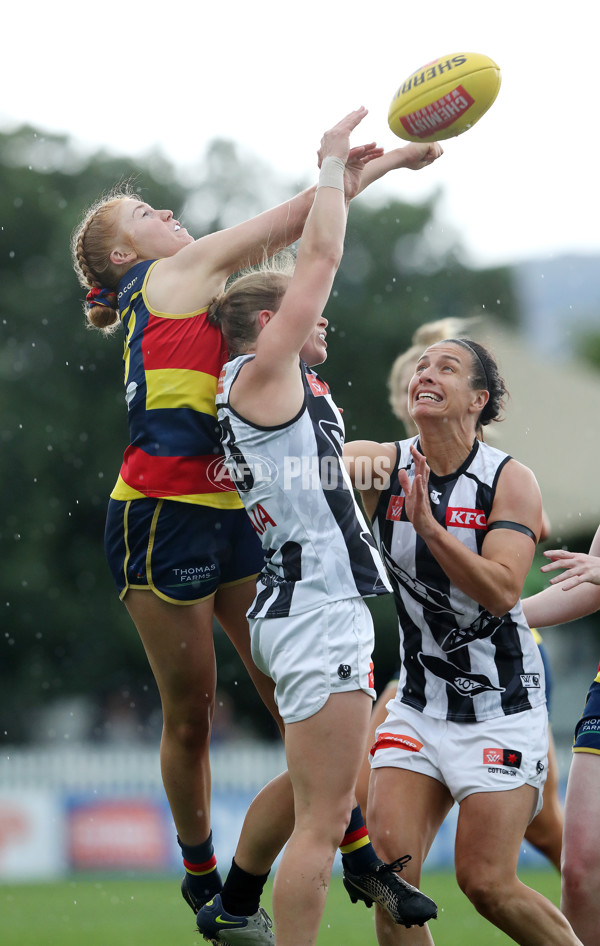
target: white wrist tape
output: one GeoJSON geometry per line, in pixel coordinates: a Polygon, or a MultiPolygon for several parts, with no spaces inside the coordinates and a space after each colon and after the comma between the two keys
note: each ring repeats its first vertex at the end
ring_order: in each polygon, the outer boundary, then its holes
{"type": "Polygon", "coordinates": [[[332,187],[344,191],[344,179],[345,163],[339,158],[330,154],[324,158],[321,166],[317,188],[326,187],[332,187]]]}

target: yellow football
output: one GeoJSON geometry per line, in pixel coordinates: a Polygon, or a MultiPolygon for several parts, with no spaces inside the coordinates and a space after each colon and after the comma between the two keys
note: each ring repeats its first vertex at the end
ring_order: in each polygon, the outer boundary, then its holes
{"type": "Polygon", "coordinates": [[[405,140],[417,142],[427,142],[447,139],[463,133],[472,127],[492,105],[498,94],[501,82],[501,72],[497,64],[487,56],[475,53],[459,53],[438,58],[412,73],[399,87],[391,102],[388,115],[388,124],[393,133],[405,140]]]}

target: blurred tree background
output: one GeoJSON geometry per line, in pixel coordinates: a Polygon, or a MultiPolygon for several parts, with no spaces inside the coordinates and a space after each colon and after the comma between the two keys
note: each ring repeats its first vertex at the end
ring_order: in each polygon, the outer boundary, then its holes
{"type": "MultiPolygon", "coordinates": [[[[233,142],[213,140],[196,169],[183,174],[157,153],[135,161],[99,153],[85,158],[68,139],[25,128],[0,136],[0,320],[1,442],[0,574],[2,731],[7,744],[69,737],[66,733],[48,731],[47,712],[55,703],[83,696],[93,711],[84,736],[100,740],[110,739],[111,718],[122,713],[134,719],[138,738],[158,739],[160,710],[156,688],[135,630],[118,599],[103,555],[104,510],[127,443],[126,409],[122,385],[122,337],[107,338],[86,329],[82,309],[84,295],[74,275],[69,254],[70,235],[87,206],[118,183],[129,179],[154,207],[171,207],[196,236],[247,218],[288,197],[309,182],[286,182],[250,158],[241,158],[233,142]]],[[[395,356],[409,344],[413,331],[422,322],[448,315],[467,316],[489,312],[514,325],[520,316],[508,269],[471,270],[461,263],[460,240],[435,222],[437,196],[415,206],[391,200],[382,205],[364,195],[351,207],[344,259],[328,307],[330,355],[323,372],[344,412],[348,438],[392,439],[402,433],[387,404],[386,378],[395,356]]],[[[224,633],[215,629],[220,688],[233,706],[236,721],[248,734],[276,735],[224,633]]],[[[397,662],[397,633],[391,596],[372,604],[377,630],[375,662],[383,684],[397,662]]]]}

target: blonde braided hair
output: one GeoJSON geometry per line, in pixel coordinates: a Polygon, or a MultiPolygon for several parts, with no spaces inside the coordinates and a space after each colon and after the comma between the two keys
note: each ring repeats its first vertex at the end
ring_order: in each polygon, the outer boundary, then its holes
{"type": "Polygon", "coordinates": [[[110,256],[117,234],[117,228],[115,211],[120,201],[134,197],[135,193],[131,187],[127,185],[114,190],[94,203],[87,211],[73,233],[71,241],[71,251],[73,266],[80,284],[85,289],[103,289],[104,302],[100,304],[85,300],[84,313],[89,327],[97,328],[108,334],[114,331],[119,325],[119,315],[117,301],[118,284],[124,270],[119,270],[110,262],[110,256]]]}

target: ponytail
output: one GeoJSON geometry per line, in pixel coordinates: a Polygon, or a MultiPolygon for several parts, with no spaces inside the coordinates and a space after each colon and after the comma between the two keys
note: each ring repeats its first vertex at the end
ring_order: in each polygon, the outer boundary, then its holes
{"type": "Polygon", "coordinates": [[[94,287],[87,293],[85,314],[89,327],[98,329],[109,335],[116,329],[120,322],[117,300],[117,295],[114,291],[98,287],[94,287]]]}
{"type": "Polygon", "coordinates": [[[232,280],[223,292],[211,301],[207,310],[207,317],[211,323],[219,327],[223,335],[230,357],[234,357],[247,351],[254,346],[258,333],[258,315],[262,310],[278,311],[293,271],[292,255],[284,253],[254,269],[246,271],[232,280]]]}

